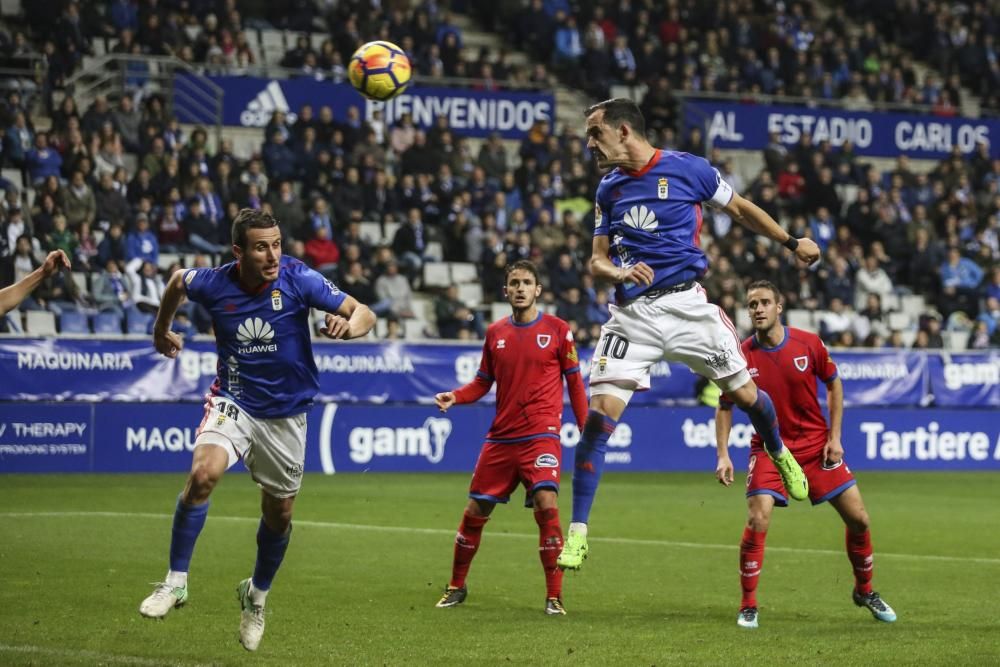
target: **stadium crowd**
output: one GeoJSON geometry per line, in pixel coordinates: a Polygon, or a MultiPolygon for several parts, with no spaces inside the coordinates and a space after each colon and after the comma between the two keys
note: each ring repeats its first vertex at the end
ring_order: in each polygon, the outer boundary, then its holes
{"type": "MultiPolygon", "coordinates": [[[[159,95],[98,99],[87,109],[78,109],[70,95],[56,103],[50,130],[35,130],[21,93],[11,92],[0,106],[0,167],[20,169],[33,196],[8,181],[0,208],[0,286],[31,272],[47,249],[62,248],[88,277],[83,295],[65,274],[51,277],[22,308],[91,315],[107,330],[144,331],[173,266],[160,267],[159,253],[195,254],[202,265],[228,257],[229,223],[242,206],[269,210],[281,221],[287,253],[305,260],[390,321],[389,336],[400,336],[400,321],[414,316],[413,293],[424,289],[422,267],[428,259],[477,264],[485,304],[502,299],[503,266],[519,258],[534,261],[546,279],[542,303],[570,322],[580,344],[590,344],[608,315],[609,292],[587,274],[595,185],[600,178],[578,127],[534,126],[513,157],[497,136],[479,146],[451,132],[445,119],[425,131],[406,118],[391,127],[354,109],[345,122],[335,122],[330,108],[301,108],[293,123],[279,110],[264,129],[260,151],[249,160],[239,159],[226,139],[214,150],[204,129],[186,130],[169,116],[159,95]],[[384,245],[361,235],[363,220],[399,228],[384,245]]],[[[822,335],[829,343],[845,346],[903,345],[902,334],[891,325],[888,303],[907,293],[922,294],[935,309],[919,319],[914,347],[942,347],[941,330],[968,333],[968,347],[981,348],[1000,344],[1000,161],[992,161],[985,146],[968,159],[957,153],[923,174],[902,157],[884,173],[857,157],[850,145],[813,144],[807,133],[796,147],[772,141],[763,154],[764,170],[746,183],[726,155],[714,149],[706,156],[730,183],[799,235],[811,235],[824,249],[824,263],[814,268],[791,265],[783,254],[707,208],[702,240],[713,264],[704,281],[711,297],[733,317],[744,301],[744,285],[752,279],[768,278],[783,290],[789,308],[817,311],[822,335]]],[[[829,19],[791,60],[781,54],[814,19],[810,3],[764,5],[769,20],[742,27],[743,2],[721,3],[727,35],[711,33],[695,2],[673,2],[664,24],[649,22],[645,3],[588,3],[585,25],[610,26],[615,38],[655,28],[667,72],[635,71],[638,80],[656,80],[642,105],[658,146],[706,154],[700,131],[680,134],[671,90],[699,81],[727,89],[820,95],[808,75],[813,57],[844,40],[829,19]],[[714,58],[689,60],[695,54],[717,54],[720,62],[747,64],[748,52],[773,41],[783,67],[769,78],[728,67],[712,73],[714,58]],[[689,38],[673,34],[669,18],[675,14],[705,42],[688,53],[689,38]]],[[[150,35],[185,35],[195,59],[210,58],[215,48],[205,29],[241,26],[241,2],[185,2],[186,10],[136,11],[134,3],[110,1],[103,19],[76,15],[76,22],[96,21],[81,35],[112,34],[125,43],[136,25],[136,42],[127,48],[153,53],[150,35]],[[179,30],[147,30],[164,19],[179,30]],[[217,8],[213,25],[202,6],[217,8]]],[[[406,42],[389,27],[394,16],[412,32],[409,37],[446,63],[439,46],[462,40],[445,15],[420,6],[409,14],[385,8],[387,36],[406,42]]],[[[485,313],[461,301],[454,287],[434,294],[435,335],[460,339],[481,336],[485,313]]],[[[898,51],[874,71],[854,70],[855,55],[867,52],[862,43],[847,50],[846,88],[837,87],[830,95],[851,97],[857,87],[869,98],[881,99],[866,85],[909,57],[898,51]]],[[[349,12],[330,39],[341,59],[371,27],[349,18],[360,3],[340,3],[336,12],[349,12]]],[[[560,15],[560,3],[534,1],[529,9],[552,17],[548,22],[519,20],[519,26],[554,26],[560,15]]],[[[191,306],[177,322],[180,328],[206,332],[209,318],[191,306]]],[[[312,51],[303,44],[285,54],[290,67],[310,67],[312,51]]],[[[63,36],[73,35],[73,2],[59,19],[63,36]]],[[[925,101],[915,86],[904,86],[905,96],[890,101],[925,101]]],[[[567,73],[556,52],[534,56],[567,73]]],[[[323,21],[322,15],[305,13],[295,20],[323,21]]],[[[559,37],[542,42],[559,49],[559,37]]]]}

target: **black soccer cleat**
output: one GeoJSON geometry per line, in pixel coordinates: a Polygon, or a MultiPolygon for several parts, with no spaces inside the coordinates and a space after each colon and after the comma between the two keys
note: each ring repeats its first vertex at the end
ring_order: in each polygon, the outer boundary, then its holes
{"type": "Polygon", "coordinates": [[[463,586],[459,588],[446,587],[442,596],[435,606],[439,608],[446,608],[456,606],[464,602],[467,596],[467,588],[463,586]]]}
{"type": "Polygon", "coordinates": [[[566,615],[566,611],[560,598],[556,597],[551,597],[546,599],[545,613],[548,615],[566,615]]]}

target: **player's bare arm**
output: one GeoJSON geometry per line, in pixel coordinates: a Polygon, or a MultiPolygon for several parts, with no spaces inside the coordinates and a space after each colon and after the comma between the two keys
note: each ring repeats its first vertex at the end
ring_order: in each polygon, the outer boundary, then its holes
{"type": "Polygon", "coordinates": [[[828,404],[830,416],[830,427],[828,437],[823,452],[823,459],[829,465],[835,465],[843,459],[844,449],[841,441],[844,391],[841,379],[837,377],[826,384],[828,392],[828,404]]]}
{"type": "Polygon", "coordinates": [[[153,341],[155,349],[160,353],[169,358],[176,358],[183,347],[183,342],[181,337],[170,329],[178,307],[182,304],[186,297],[183,283],[185,270],[181,269],[176,271],[168,281],[161,300],[153,330],[153,341]]]}
{"type": "Polygon", "coordinates": [[[728,444],[733,421],[731,409],[725,409],[717,406],[715,416],[715,425],[717,448],[717,457],[716,476],[719,482],[728,487],[734,482],[734,468],[728,453],[728,444]]]}
{"type": "Polygon", "coordinates": [[[332,339],[346,340],[365,336],[373,327],[377,318],[373,311],[350,296],[346,296],[336,313],[327,313],[325,319],[325,326],[319,330],[325,336],[332,339]]]}
{"type": "Polygon", "coordinates": [[[620,267],[615,265],[609,257],[610,244],[607,236],[598,235],[593,238],[592,254],[590,262],[591,274],[597,279],[618,284],[625,282],[633,282],[651,285],[655,275],[652,269],[643,261],[628,267],[620,267]]]}
{"type": "Polygon", "coordinates": [[[793,251],[796,257],[807,264],[812,264],[820,259],[821,254],[819,248],[815,242],[807,238],[796,239],[787,233],[769,214],[752,202],[734,192],[731,200],[723,209],[733,220],[758,234],[763,235],[787,247],[793,251]]]}
{"type": "Polygon", "coordinates": [[[40,267],[16,283],[0,290],[0,316],[15,308],[45,279],[60,269],[70,269],[70,263],[63,250],[56,250],[49,253],[44,262],[40,267]]]}

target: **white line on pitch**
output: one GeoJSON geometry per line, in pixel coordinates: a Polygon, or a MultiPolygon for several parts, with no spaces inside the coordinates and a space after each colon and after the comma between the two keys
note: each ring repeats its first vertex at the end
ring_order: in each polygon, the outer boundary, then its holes
{"type": "Polygon", "coordinates": [[[82,649],[71,649],[26,645],[12,645],[0,644],[0,653],[31,655],[98,664],[135,665],[146,667],[162,667],[166,665],[189,665],[196,667],[198,663],[189,663],[134,656],[104,653],[82,649]]]}
{"type": "MultiPolygon", "coordinates": [[[[294,519],[294,525],[319,528],[397,533],[454,535],[454,529],[448,529],[374,525],[316,521],[294,519]]],[[[75,517],[140,518],[172,519],[174,514],[91,511],[67,511],[63,512],[22,512],[0,513],[0,518],[52,518],[75,517]]],[[[597,537],[589,537],[590,542],[631,545],[698,549],[737,550],[736,544],[719,544],[619,537],[597,537]]],[[[876,556],[880,558],[891,558],[1000,565],[1000,558],[972,557],[920,554],[893,553],[877,551],[876,556]]],[[[841,550],[767,546],[768,551],[804,554],[844,556],[841,550]]],[[[209,520],[258,524],[260,517],[243,517],[210,515],[209,520]]],[[[491,532],[489,536],[537,539],[537,534],[491,532]]]]}

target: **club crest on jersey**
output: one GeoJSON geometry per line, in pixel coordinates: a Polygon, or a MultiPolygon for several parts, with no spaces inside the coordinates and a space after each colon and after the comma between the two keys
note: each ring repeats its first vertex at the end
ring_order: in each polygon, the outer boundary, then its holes
{"type": "Polygon", "coordinates": [[[801,356],[799,357],[795,357],[793,360],[795,366],[800,372],[804,372],[808,366],[808,356],[801,356]]]}
{"type": "Polygon", "coordinates": [[[272,309],[275,311],[281,311],[283,307],[281,295],[281,291],[276,289],[271,291],[271,297],[272,309]]]}
{"type": "Polygon", "coordinates": [[[505,343],[506,343],[505,339],[502,338],[497,341],[496,345],[496,349],[505,349],[505,343]]]}
{"type": "Polygon", "coordinates": [[[551,341],[552,336],[549,334],[538,334],[536,337],[536,341],[538,345],[541,349],[545,349],[551,341]]]}
{"type": "Polygon", "coordinates": [[[659,199],[664,200],[668,198],[668,179],[664,177],[658,178],[657,191],[657,195],[659,199]]]}

